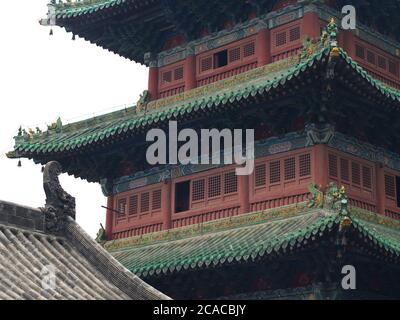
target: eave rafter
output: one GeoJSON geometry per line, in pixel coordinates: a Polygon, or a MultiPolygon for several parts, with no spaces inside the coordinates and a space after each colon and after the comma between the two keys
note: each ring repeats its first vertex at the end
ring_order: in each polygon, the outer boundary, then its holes
{"type": "Polygon", "coordinates": [[[165,1],[161,1],[160,5],[167,21],[168,21],[173,25],[176,32],[181,35],[187,40],[192,39],[189,35],[190,34],[190,30],[188,30],[188,27],[187,18],[183,18],[181,14],[182,8],[180,10],[178,5],[177,0],[163,0],[165,1]]]}
{"type": "Polygon", "coordinates": [[[141,21],[129,19],[131,20],[127,23],[114,21],[107,25],[91,26],[90,30],[89,28],[74,29],[68,28],[67,30],[84,38],[84,39],[96,44],[106,49],[116,53],[126,58],[142,62],[143,58],[142,51],[145,50],[149,51],[156,47],[160,47],[160,40],[163,35],[159,32],[160,26],[163,22],[159,19],[150,23],[144,23],[141,21]],[[151,40],[144,43],[142,41],[143,37],[151,40]]]}
{"type": "MultiPolygon", "coordinates": [[[[97,1],[93,0],[80,3],[66,3],[55,7],[57,25],[63,27],[77,35],[83,35],[85,39],[132,60],[143,63],[143,57],[146,52],[156,52],[167,38],[175,33],[182,35],[188,42],[200,36],[205,29],[210,33],[223,29],[226,21],[234,23],[248,19],[249,14],[254,12],[258,15],[262,15],[272,10],[276,4],[277,0],[164,0],[155,0],[97,1]],[[141,26],[146,26],[143,30],[151,30],[151,34],[146,32],[140,32],[134,38],[121,36],[119,42],[126,41],[133,46],[132,48],[114,42],[115,37],[109,37],[99,38],[103,41],[98,43],[99,33],[104,25],[117,23],[119,29],[125,24],[133,23],[134,21],[141,26]],[[121,46],[124,52],[118,51],[121,46]]],[[[319,4],[324,3],[335,7],[340,11],[343,6],[348,4],[353,5],[357,8],[357,13],[360,21],[385,35],[396,38],[400,42],[400,19],[397,18],[400,11],[400,2],[396,0],[386,0],[384,7],[378,0],[339,0],[335,1],[309,0],[298,2],[306,4],[311,3],[319,4]]]]}
{"type": "Polygon", "coordinates": [[[272,10],[275,5],[277,1],[278,0],[248,0],[247,2],[255,11],[258,16],[263,14],[263,13],[272,11],[272,10]]]}

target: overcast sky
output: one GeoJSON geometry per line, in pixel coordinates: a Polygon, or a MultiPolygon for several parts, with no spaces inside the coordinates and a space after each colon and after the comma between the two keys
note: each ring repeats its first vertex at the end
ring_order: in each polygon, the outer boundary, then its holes
{"type": "MultiPolygon", "coordinates": [[[[1,36],[0,67],[0,199],[34,207],[44,206],[45,197],[42,185],[41,166],[22,158],[22,168],[17,167],[18,160],[6,159],[5,153],[12,150],[15,136],[20,125],[26,128],[34,128],[38,126],[43,130],[60,116],[65,124],[86,118],[129,105],[137,101],[141,92],[147,88],[147,71],[145,67],[120,57],[78,38],[72,42],[72,35],[59,28],[54,28],[54,36],[49,36],[50,29],[39,25],[38,20],[46,15],[48,0],[15,0],[3,1],[0,13],[0,32],[1,36]]],[[[106,202],[99,185],[87,182],[64,174],[61,178],[61,185],[72,195],[76,197],[77,205],[77,221],[90,235],[95,236],[101,223],[105,224],[105,210],[101,208],[106,202]]]]}

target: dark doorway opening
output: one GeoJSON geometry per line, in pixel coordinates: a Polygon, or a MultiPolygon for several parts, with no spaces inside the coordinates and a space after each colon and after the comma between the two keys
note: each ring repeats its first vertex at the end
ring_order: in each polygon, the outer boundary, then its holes
{"type": "Polygon", "coordinates": [[[190,181],[185,181],[183,182],[177,183],[175,187],[175,213],[177,213],[189,210],[189,206],[190,200],[189,202],[190,192],[190,181]]]}
{"type": "Polygon", "coordinates": [[[219,52],[215,54],[214,55],[214,67],[215,69],[218,68],[225,66],[228,64],[228,51],[226,50],[224,50],[219,52]]]}

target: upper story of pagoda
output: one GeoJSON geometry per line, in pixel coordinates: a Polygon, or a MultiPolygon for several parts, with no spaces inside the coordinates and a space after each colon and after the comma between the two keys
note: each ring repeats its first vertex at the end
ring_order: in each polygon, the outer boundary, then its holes
{"type": "MultiPolygon", "coordinates": [[[[207,30],[196,40],[184,42],[184,38],[180,35],[171,36],[164,44],[162,51],[156,54],[148,53],[144,58],[150,67],[148,88],[150,100],[161,99],[172,96],[222,80],[274,62],[298,55],[306,41],[316,42],[331,16],[340,19],[337,12],[333,11],[330,7],[298,4],[294,1],[278,1],[270,13],[260,16],[249,16],[248,20],[236,23],[226,22],[224,30],[208,34],[207,30]]],[[[400,51],[397,44],[372,32],[371,28],[362,26],[358,29],[341,32],[338,40],[339,44],[352,58],[377,79],[389,86],[400,89],[400,75],[399,71],[400,57],[400,51]]]]}
{"type": "Polygon", "coordinates": [[[363,4],[359,4],[355,1],[324,1],[298,1],[294,0],[256,1],[241,0],[235,1],[200,1],[178,0],[161,1],[151,0],[101,1],[75,1],[68,4],[55,1],[50,6],[48,19],[42,20],[42,24],[51,24],[63,27],[70,32],[124,57],[149,66],[148,100],[156,100],[180,94],[289,57],[298,55],[305,41],[315,41],[332,16],[339,22],[341,18],[340,8],[346,4],[354,4],[357,9],[357,30],[341,31],[338,43],[349,55],[375,78],[394,88],[400,89],[400,46],[395,37],[400,34],[397,25],[390,25],[380,19],[384,15],[390,17],[390,12],[380,11],[377,1],[367,1],[363,4]],[[372,7],[374,15],[370,13],[372,7]]]}
{"type": "MultiPolygon", "coordinates": [[[[44,131],[19,129],[14,148],[7,156],[14,159],[28,158],[42,164],[56,159],[69,174],[94,182],[100,182],[104,193],[108,198],[107,237],[121,238],[170,228],[304,201],[309,195],[308,185],[313,183],[323,188],[330,182],[345,186],[348,191],[350,203],[366,210],[397,217],[400,213],[400,123],[398,115],[400,108],[400,92],[384,83],[370,69],[385,65],[390,75],[390,62],[398,66],[396,43],[360,25],[355,32],[340,32],[334,18],[327,25],[326,20],[339,13],[326,6],[292,4],[237,23],[232,26],[149,54],[151,46],[142,52],[149,60],[151,79],[156,78],[158,96],[150,92],[153,101],[146,100],[144,95],[137,105],[104,115],[65,125],[59,119],[44,131]],[[149,145],[145,138],[146,132],[154,128],[168,129],[170,120],[179,123],[178,129],[254,129],[256,144],[254,173],[239,179],[228,165],[166,165],[154,166],[146,161],[146,151],[149,145]],[[159,94],[165,68],[171,68],[171,83],[176,74],[182,74],[186,84],[188,65],[192,66],[192,90],[184,87],[183,92],[161,98],[159,94]],[[211,78],[221,71],[249,63],[253,62],[252,70],[220,78],[211,78]],[[163,59],[180,52],[183,57],[167,63],[163,59]],[[203,61],[209,61],[210,70],[202,70],[203,61]],[[182,63],[182,70],[178,72],[170,66],[182,63]],[[208,84],[197,82],[209,78],[208,84]],[[216,45],[209,48],[207,41],[216,45]],[[232,62],[235,55],[241,58],[232,62]]],[[[105,43],[79,31],[91,25],[97,31],[109,12],[139,1],[107,1],[109,7],[82,5],[59,7],[53,15],[53,23],[106,47],[105,43]],[[79,19],[67,26],[68,19],[79,19]]],[[[119,33],[110,35],[115,44],[120,40],[119,33]]],[[[115,52],[125,53],[114,46],[115,52]]]]}

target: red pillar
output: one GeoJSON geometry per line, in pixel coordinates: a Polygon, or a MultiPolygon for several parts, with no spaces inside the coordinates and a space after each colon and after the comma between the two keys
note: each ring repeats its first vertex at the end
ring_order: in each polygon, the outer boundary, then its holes
{"type": "Polygon", "coordinates": [[[321,187],[324,192],[329,182],[328,177],[328,159],[327,150],[326,146],[322,144],[319,144],[314,146],[314,183],[321,187]]]}
{"type": "Polygon", "coordinates": [[[242,214],[250,212],[249,191],[249,175],[244,175],[242,176],[238,176],[238,186],[240,205],[240,214],[242,214]]]}
{"type": "Polygon", "coordinates": [[[148,89],[150,96],[150,100],[156,100],[158,97],[158,74],[159,72],[158,67],[154,66],[150,66],[149,70],[148,89]]]}
{"type": "Polygon", "coordinates": [[[162,205],[163,225],[163,230],[166,230],[171,229],[172,223],[172,214],[171,216],[172,210],[172,204],[171,197],[172,193],[171,191],[172,187],[172,183],[171,179],[169,179],[164,181],[164,183],[162,187],[162,200],[161,207],[162,205]]]}
{"type": "Polygon", "coordinates": [[[376,184],[375,188],[376,202],[377,212],[384,215],[385,214],[386,200],[385,189],[384,172],[384,168],[382,164],[378,163],[375,165],[376,177],[376,184]]]}
{"type": "Polygon", "coordinates": [[[264,29],[260,29],[257,35],[256,42],[256,52],[258,60],[258,66],[262,66],[270,63],[271,61],[271,47],[270,30],[266,28],[262,28],[264,29]]]}
{"type": "Polygon", "coordinates": [[[186,57],[185,64],[185,91],[190,90],[196,88],[197,84],[196,83],[196,58],[194,54],[190,54],[186,57]]]}
{"type": "Polygon", "coordinates": [[[318,38],[320,35],[320,24],[319,20],[318,13],[314,12],[307,12],[306,14],[305,12],[302,22],[302,35],[304,36],[308,35],[311,39],[318,38]]]}
{"type": "Polygon", "coordinates": [[[114,200],[113,196],[109,196],[107,199],[107,203],[106,220],[106,224],[105,228],[106,234],[106,239],[108,240],[112,240],[113,219],[114,215],[112,209],[114,209],[114,200]]]}

